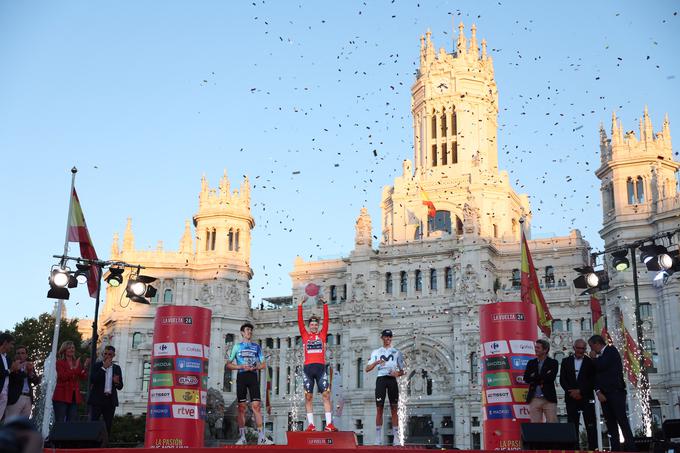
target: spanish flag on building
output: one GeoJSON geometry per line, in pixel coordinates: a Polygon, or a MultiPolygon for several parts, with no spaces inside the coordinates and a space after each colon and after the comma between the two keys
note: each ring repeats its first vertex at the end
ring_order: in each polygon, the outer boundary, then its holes
{"type": "Polygon", "coordinates": [[[602,309],[598,298],[593,295],[591,295],[590,301],[592,324],[593,333],[601,336],[610,345],[612,341],[605,324],[605,318],[603,315],[602,309]]]}
{"type": "Polygon", "coordinates": [[[434,218],[436,214],[436,209],[433,203],[430,199],[426,192],[421,188],[420,191],[422,200],[422,204],[425,205],[428,209],[428,217],[430,218],[434,218]]]}
{"type": "Polygon", "coordinates": [[[534,305],[536,309],[538,326],[547,337],[551,336],[553,318],[546,303],[541,291],[538,279],[523,228],[522,227],[521,246],[521,301],[527,303],[534,305]]]}
{"type": "Polygon", "coordinates": [[[621,340],[623,343],[622,352],[624,369],[626,370],[630,383],[637,388],[639,377],[641,374],[641,366],[640,362],[641,356],[641,352],[636,342],[630,334],[625,325],[623,314],[621,311],[620,323],[621,325],[621,340]]]}

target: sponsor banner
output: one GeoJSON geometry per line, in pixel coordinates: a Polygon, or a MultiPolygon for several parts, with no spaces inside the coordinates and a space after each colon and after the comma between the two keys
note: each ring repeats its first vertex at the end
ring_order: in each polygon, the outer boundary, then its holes
{"type": "Polygon", "coordinates": [[[177,355],[182,356],[198,357],[201,358],[203,357],[203,347],[201,344],[193,343],[187,343],[177,342],[177,355]]]}
{"type": "Polygon", "coordinates": [[[203,367],[202,366],[202,359],[180,358],[175,358],[175,369],[178,371],[199,372],[198,373],[202,372],[203,367]]]}
{"type": "Polygon", "coordinates": [[[207,392],[205,391],[200,391],[200,401],[201,405],[207,405],[207,392]]]}
{"type": "Polygon", "coordinates": [[[152,374],[151,379],[151,387],[171,387],[173,384],[173,377],[171,373],[155,373],[157,374],[152,374]]]}
{"type": "Polygon", "coordinates": [[[487,373],[485,377],[486,387],[506,387],[511,385],[510,375],[506,372],[500,372],[498,373],[487,373]]]}
{"type": "Polygon", "coordinates": [[[199,410],[198,406],[193,405],[175,404],[171,406],[172,408],[173,417],[179,419],[192,419],[199,420],[199,410]]]}
{"type": "Polygon", "coordinates": [[[492,341],[484,342],[483,346],[484,348],[484,355],[506,354],[510,352],[508,346],[507,342],[504,340],[494,340],[492,341]]]}
{"type": "Polygon", "coordinates": [[[201,377],[197,375],[183,374],[175,374],[174,379],[175,377],[175,385],[177,386],[200,387],[201,381],[201,377]]]}
{"type": "Polygon", "coordinates": [[[521,449],[520,425],[529,420],[528,407],[525,403],[528,388],[523,379],[524,370],[529,359],[534,358],[534,344],[537,334],[537,327],[535,306],[520,302],[503,302],[480,305],[480,342],[484,360],[482,375],[483,389],[481,393],[484,437],[482,448],[487,450],[521,449]]]}
{"type": "Polygon", "coordinates": [[[508,405],[487,405],[487,417],[489,420],[500,419],[513,419],[513,410],[512,406],[508,405]]]}
{"type": "Polygon", "coordinates": [[[168,305],[156,307],[153,335],[150,384],[145,435],[145,448],[202,448],[204,444],[205,420],[205,411],[201,412],[203,372],[204,368],[204,356],[208,350],[206,345],[210,345],[212,311],[202,307],[168,305]]]}
{"type": "Polygon", "coordinates": [[[157,389],[151,388],[149,396],[151,403],[164,402],[173,402],[172,397],[172,392],[170,388],[163,388],[157,389]]]}
{"type": "Polygon", "coordinates": [[[194,390],[184,389],[174,389],[173,393],[174,395],[175,402],[179,403],[192,404],[198,404],[200,400],[200,396],[198,391],[194,390]]]}
{"type": "Polygon", "coordinates": [[[162,418],[170,418],[172,415],[171,409],[169,405],[149,405],[148,410],[148,417],[153,419],[162,418]]]}
{"type": "Polygon", "coordinates": [[[535,341],[531,340],[510,340],[510,346],[512,353],[517,354],[535,354],[535,341]]]}
{"type": "Polygon", "coordinates": [[[512,368],[518,370],[524,370],[526,369],[526,365],[528,361],[534,358],[534,356],[516,356],[512,357],[512,368]]]}
{"type": "Polygon", "coordinates": [[[203,347],[203,354],[204,358],[208,359],[209,357],[209,353],[210,351],[209,346],[205,345],[203,347]]]}
{"type": "Polygon", "coordinates": [[[520,419],[530,419],[529,408],[529,406],[525,404],[516,404],[514,405],[513,406],[513,411],[515,418],[520,419]]]}
{"type": "Polygon", "coordinates": [[[514,401],[520,403],[525,403],[528,392],[528,388],[513,388],[512,391],[514,401]]]}
{"type": "Polygon", "coordinates": [[[154,343],[154,351],[153,353],[154,357],[168,356],[172,356],[176,355],[175,343],[171,342],[163,342],[159,343],[154,343]]]}
{"type": "Polygon", "coordinates": [[[157,359],[153,359],[152,364],[152,370],[157,371],[171,371],[174,369],[173,362],[173,358],[159,358],[157,359]]]}
{"type": "Polygon", "coordinates": [[[509,366],[508,358],[503,356],[498,356],[496,357],[489,357],[485,359],[485,367],[487,371],[507,370],[510,369],[510,364],[509,366]]]}
{"type": "Polygon", "coordinates": [[[488,389],[485,391],[486,401],[489,403],[500,403],[513,402],[513,400],[510,388],[499,388],[497,389],[488,389]]]}

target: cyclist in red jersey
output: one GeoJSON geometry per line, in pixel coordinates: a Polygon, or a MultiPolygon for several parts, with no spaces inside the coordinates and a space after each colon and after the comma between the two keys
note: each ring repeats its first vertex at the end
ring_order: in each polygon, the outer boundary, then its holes
{"type": "Polygon", "coordinates": [[[308,321],[309,331],[305,328],[302,305],[308,298],[304,297],[298,306],[298,324],[304,352],[303,380],[305,392],[305,404],[308,422],[307,431],[315,431],[316,429],[313,423],[313,389],[315,383],[322,396],[325,413],[326,431],[337,431],[332,422],[330,392],[329,382],[325,364],[326,340],[329,323],[329,311],[326,302],[322,300],[323,304],[323,329],[319,332],[320,319],[316,315],[312,315],[308,321]]]}

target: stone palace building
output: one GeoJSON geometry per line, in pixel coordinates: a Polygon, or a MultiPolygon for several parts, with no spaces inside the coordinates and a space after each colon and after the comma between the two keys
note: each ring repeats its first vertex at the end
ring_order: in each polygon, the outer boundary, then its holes
{"type": "MultiPolygon", "coordinates": [[[[407,435],[412,442],[432,442],[463,449],[480,448],[482,426],[478,308],[483,303],[519,300],[521,219],[530,238],[531,211],[527,195],[514,192],[507,172],[498,168],[498,95],[493,65],[484,40],[478,43],[474,24],[468,40],[461,23],[454,51],[436,50],[429,32],[420,41],[420,65],[412,86],[413,148],[410,159],[403,160],[403,173],[382,190],[381,218],[372,220],[365,208],[357,215],[355,245],[343,259],[312,261],[294,258],[291,296],[271,298],[255,309],[249,295],[251,231],[254,227],[248,178],[234,189],[225,173],[216,189],[202,178],[197,213],[187,223],[177,251],[136,249],[130,219],[121,241],[115,236],[110,258],[143,265],[145,274],[157,277],[158,293],[150,305],[134,304],[123,296],[124,287],[108,288],[100,323],[103,342],[114,345],[125,376],[119,413],[146,413],[154,316],[158,305],[197,305],[213,310],[208,386],[221,391],[227,406],[235,400],[235,373],[225,370],[225,356],[239,337],[239,326],[247,320],[256,324],[256,338],[262,341],[272,378],[271,415],[266,419],[277,443],[285,443],[285,431],[305,420],[299,374],[301,352],[295,309],[307,283],[316,282],[330,306],[329,362],[333,372],[336,425],[345,430],[354,430],[365,444],[375,442],[374,373],[363,373],[371,351],[380,345],[379,332],[386,327],[394,331],[394,345],[405,353],[409,373],[402,380],[402,392],[408,414],[407,435]],[[372,222],[380,222],[382,235],[378,244],[372,239],[372,222]],[[437,213],[430,218],[424,197],[432,202],[437,213]]],[[[675,175],[680,165],[673,160],[668,118],[655,134],[646,108],[638,132],[625,132],[614,116],[610,137],[600,131],[601,166],[595,173],[602,183],[603,224],[600,233],[607,249],[677,227],[680,206],[675,175]]],[[[559,359],[570,352],[572,341],[592,335],[589,298],[573,287],[574,268],[590,263],[590,248],[577,229],[562,236],[528,241],[554,322],[551,354],[559,359]]],[[[677,277],[655,286],[641,264],[640,295],[645,345],[655,360],[650,372],[654,416],[679,418],[680,372],[680,320],[677,277]]],[[[634,333],[632,273],[611,270],[611,256],[604,255],[611,281],[602,301],[613,331],[621,310],[634,333]]],[[[321,310],[305,305],[305,314],[321,310]]],[[[386,408],[386,427],[391,422],[386,408]]]]}

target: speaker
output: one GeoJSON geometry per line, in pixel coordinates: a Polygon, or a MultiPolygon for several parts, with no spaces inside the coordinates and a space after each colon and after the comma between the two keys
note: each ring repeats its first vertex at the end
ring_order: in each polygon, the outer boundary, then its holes
{"type": "Polygon", "coordinates": [[[570,423],[523,423],[521,426],[521,432],[522,448],[526,450],[578,450],[579,448],[577,433],[574,424],[570,423]]]}
{"type": "Polygon", "coordinates": [[[50,434],[49,439],[50,443],[56,448],[68,448],[72,449],[83,448],[102,448],[107,446],[108,442],[108,436],[105,423],[101,421],[81,422],[61,422],[55,424],[50,434]]]}

